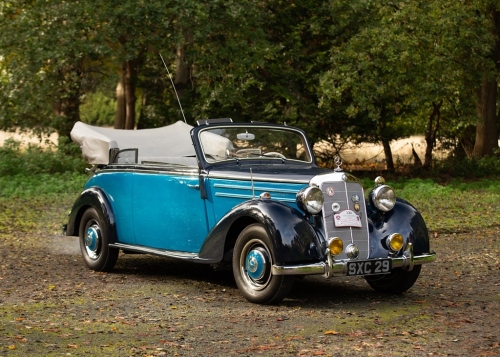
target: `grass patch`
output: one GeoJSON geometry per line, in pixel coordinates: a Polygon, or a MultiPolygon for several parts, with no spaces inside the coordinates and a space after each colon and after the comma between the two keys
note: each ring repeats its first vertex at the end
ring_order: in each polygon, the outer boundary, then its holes
{"type": "MultiPolygon", "coordinates": [[[[464,232],[496,226],[500,224],[500,186],[500,179],[483,179],[475,181],[467,181],[456,179],[444,184],[431,179],[407,179],[401,178],[393,181],[387,180],[387,184],[393,187],[397,196],[408,201],[416,207],[422,214],[430,231],[453,233],[464,232]]],[[[372,179],[363,179],[362,182],[367,194],[374,185],[372,179]]]]}
{"type": "Polygon", "coordinates": [[[87,177],[86,175],[67,172],[52,175],[48,174],[23,175],[7,176],[0,177],[0,238],[14,238],[10,235],[15,232],[17,236],[21,233],[45,232],[51,234],[60,233],[62,224],[67,220],[67,215],[74,201],[82,189],[87,177]]]}
{"type": "Polygon", "coordinates": [[[500,180],[487,179],[471,182],[466,182],[459,180],[454,180],[445,185],[437,183],[432,180],[411,179],[397,181],[393,186],[398,196],[412,203],[422,214],[430,231],[457,232],[470,231],[500,225],[500,207],[498,203],[500,199],[500,180]]]}

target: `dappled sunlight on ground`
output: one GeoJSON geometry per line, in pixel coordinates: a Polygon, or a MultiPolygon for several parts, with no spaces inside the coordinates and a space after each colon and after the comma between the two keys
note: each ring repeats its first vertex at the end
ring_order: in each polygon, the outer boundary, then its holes
{"type": "Polygon", "coordinates": [[[25,133],[21,133],[18,129],[14,132],[10,132],[0,131],[0,146],[3,146],[5,141],[9,139],[13,139],[13,140],[22,142],[24,146],[25,145],[42,145],[44,146],[50,144],[57,145],[58,137],[56,133],[51,134],[53,135],[47,136],[45,135],[41,137],[29,132],[25,133]]]}

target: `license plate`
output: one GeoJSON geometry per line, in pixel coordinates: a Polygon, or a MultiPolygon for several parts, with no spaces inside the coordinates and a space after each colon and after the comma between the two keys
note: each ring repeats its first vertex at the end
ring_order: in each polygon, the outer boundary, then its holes
{"type": "Polygon", "coordinates": [[[347,276],[366,275],[372,275],[389,273],[392,269],[392,260],[388,259],[380,259],[376,260],[362,261],[347,262],[347,276]]]}

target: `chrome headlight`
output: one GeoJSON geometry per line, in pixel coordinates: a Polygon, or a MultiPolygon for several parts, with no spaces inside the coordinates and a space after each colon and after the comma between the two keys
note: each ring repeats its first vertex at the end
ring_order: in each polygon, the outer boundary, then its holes
{"type": "Polygon", "coordinates": [[[315,214],[319,213],[322,209],[324,201],[323,193],[319,188],[312,186],[303,189],[297,193],[297,205],[303,210],[311,214],[315,214]]]}
{"type": "Polygon", "coordinates": [[[394,206],[396,202],[396,198],[395,194],[393,190],[390,186],[384,185],[380,185],[372,190],[371,195],[371,200],[375,207],[383,212],[387,212],[391,210],[394,206]]]}

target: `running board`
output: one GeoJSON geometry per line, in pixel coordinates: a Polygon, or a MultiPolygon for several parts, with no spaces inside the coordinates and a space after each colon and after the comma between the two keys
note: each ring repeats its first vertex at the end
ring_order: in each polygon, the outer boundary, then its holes
{"type": "Polygon", "coordinates": [[[141,246],[124,244],[120,243],[110,243],[109,247],[121,249],[139,253],[149,254],[172,258],[177,259],[187,260],[202,263],[214,263],[208,260],[199,258],[198,254],[186,252],[172,251],[161,249],[150,248],[141,246]]]}

